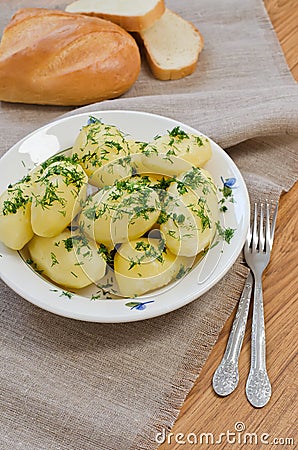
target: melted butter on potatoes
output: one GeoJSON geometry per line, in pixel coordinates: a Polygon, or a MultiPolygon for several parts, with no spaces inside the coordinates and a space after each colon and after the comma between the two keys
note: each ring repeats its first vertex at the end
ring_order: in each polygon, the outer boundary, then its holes
{"type": "Polygon", "coordinates": [[[28,243],[28,249],[31,257],[38,269],[43,271],[43,274],[55,282],[65,287],[79,289],[87,286],[100,280],[105,275],[106,264],[102,256],[98,253],[98,249],[95,243],[82,234],[71,233],[69,230],[65,230],[57,236],[53,237],[44,237],[36,236],[28,243]]]}

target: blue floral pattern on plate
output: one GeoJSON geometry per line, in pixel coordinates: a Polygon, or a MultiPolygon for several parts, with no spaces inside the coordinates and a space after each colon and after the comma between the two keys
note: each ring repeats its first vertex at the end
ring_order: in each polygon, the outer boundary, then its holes
{"type": "Polygon", "coordinates": [[[143,302],[129,302],[124,305],[128,307],[132,310],[134,309],[138,310],[142,310],[146,309],[146,305],[155,301],[153,300],[149,301],[143,302]]]}

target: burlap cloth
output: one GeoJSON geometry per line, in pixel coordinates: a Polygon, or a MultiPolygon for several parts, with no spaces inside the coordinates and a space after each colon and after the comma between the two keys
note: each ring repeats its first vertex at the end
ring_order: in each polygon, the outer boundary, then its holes
{"type": "MultiPolygon", "coordinates": [[[[235,306],[243,286],[245,270],[239,260],[223,280],[204,296],[179,310],[155,319],[127,324],[90,324],[62,318],[39,309],[19,297],[1,282],[0,409],[0,448],[7,450],[56,450],[60,449],[103,450],[154,449],[156,431],[172,426],[186,397],[209,354],[223,325],[235,306]]],[[[205,48],[200,58],[197,70],[192,76],[177,81],[161,82],[153,79],[145,63],[138,81],[123,98],[94,105],[89,109],[130,109],[162,114],[186,123],[204,132],[226,148],[244,174],[252,200],[260,196],[274,199],[294,183],[297,170],[298,93],[261,0],[172,0],[167,5],[198,26],[205,39],[205,48]]],[[[71,109],[2,103],[0,113],[0,148],[1,154],[26,134],[71,109]]],[[[63,8],[67,1],[7,1],[0,0],[1,31],[14,11],[21,7],[37,6],[63,8]]]]}

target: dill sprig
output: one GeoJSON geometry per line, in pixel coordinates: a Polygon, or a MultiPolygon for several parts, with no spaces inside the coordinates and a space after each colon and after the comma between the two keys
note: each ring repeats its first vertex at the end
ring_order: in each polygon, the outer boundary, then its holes
{"type": "MultiPolygon", "coordinates": [[[[90,245],[89,240],[84,234],[82,229],[78,228],[78,233],[73,235],[66,239],[62,240],[62,242],[65,248],[68,252],[74,250],[77,255],[81,255],[84,257],[93,255],[92,254],[92,253],[90,245]]],[[[55,245],[60,246],[60,241],[56,243],[55,244],[55,245]]],[[[77,265],[82,265],[83,263],[81,262],[77,265]]]]}
{"type": "Polygon", "coordinates": [[[206,200],[202,198],[199,198],[196,204],[191,204],[187,205],[187,206],[196,216],[200,218],[202,227],[202,231],[203,231],[207,228],[211,228],[211,223],[210,218],[207,211],[205,210],[207,209],[206,200]]]}
{"type": "Polygon", "coordinates": [[[168,132],[169,136],[170,136],[177,139],[179,141],[183,140],[184,139],[189,139],[189,135],[183,130],[178,126],[175,126],[170,132],[168,129],[168,132]]]}
{"type": "Polygon", "coordinates": [[[225,241],[229,244],[230,244],[230,242],[233,237],[236,230],[231,228],[226,228],[222,227],[219,221],[217,221],[216,224],[217,231],[219,236],[225,241]]]}
{"type": "Polygon", "coordinates": [[[51,267],[52,267],[57,264],[59,264],[59,262],[55,254],[53,253],[55,252],[51,252],[50,254],[52,263],[51,262],[51,267]]]}
{"type": "Polygon", "coordinates": [[[103,258],[106,262],[109,267],[113,268],[114,266],[114,258],[115,250],[109,251],[107,247],[103,244],[101,244],[103,243],[99,244],[98,252],[103,258]]]}

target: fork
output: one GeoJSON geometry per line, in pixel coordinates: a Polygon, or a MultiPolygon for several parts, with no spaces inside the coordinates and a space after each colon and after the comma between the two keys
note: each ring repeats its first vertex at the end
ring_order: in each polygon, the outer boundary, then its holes
{"type": "Polygon", "coordinates": [[[266,204],[260,203],[254,203],[254,213],[253,224],[249,231],[247,239],[244,248],[244,254],[247,263],[254,275],[254,296],[252,325],[251,348],[251,364],[246,386],[246,396],[250,403],[255,407],[259,408],[265,406],[268,402],[271,396],[271,386],[266,368],[266,356],[265,333],[264,315],[262,285],[262,275],[269,262],[273,241],[278,205],[276,203],[270,228],[270,205],[267,201],[266,204]],[[260,209],[259,220],[258,219],[258,212],[260,209]]]}

